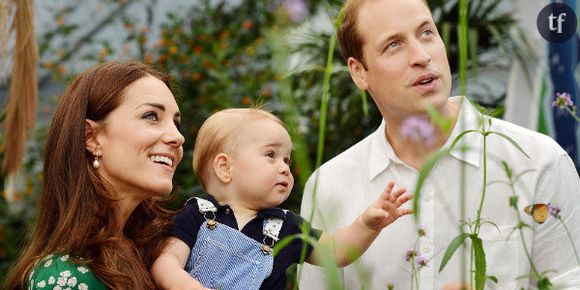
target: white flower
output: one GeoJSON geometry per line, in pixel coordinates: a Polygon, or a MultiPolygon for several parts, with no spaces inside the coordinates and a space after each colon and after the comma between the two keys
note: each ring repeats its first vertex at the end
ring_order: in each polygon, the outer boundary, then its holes
{"type": "Polygon", "coordinates": [[[50,258],[49,260],[45,262],[44,266],[45,268],[51,266],[52,262],[52,261],[50,258]]]}
{"type": "MultiPolygon", "coordinates": [[[[67,278],[63,277],[58,277],[57,282],[58,286],[65,286],[66,284],[67,278]]],[[[55,288],[56,290],[56,287],[55,288]]],[[[60,287],[59,288],[60,290],[60,287]]]]}
{"type": "Polygon", "coordinates": [[[77,282],[77,278],[76,277],[72,277],[68,280],[67,285],[72,287],[76,286],[77,282]]]}
{"type": "Polygon", "coordinates": [[[69,259],[69,255],[65,255],[59,258],[61,259],[59,260],[66,261],[69,259]]]}
{"type": "Polygon", "coordinates": [[[55,279],[53,276],[50,276],[48,280],[48,284],[52,285],[53,284],[54,284],[56,280],[55,279]]]}
{"type": "Polygon", "coordinates": [[[58,285],[54,287],[53,290],[62,290],[61,286],[58,286],[58,285]]]}
{"type": "Polygon", "coordinates": [[[36,284],[38,286],[36,287],[43,288],[46,286],[46,282],[43,280],[41,281],[36,284]]]}
{"type": "Polygon", "coordinates": [[[67,278],[71,276],[71,272],[68,270],[66,271],[64,271],[60,273],[60,276],[67,278]]]}
{"type": "Polygon", "coordinates": [[[83,274],[85,274],[90,271],[86,268],[81,266],[76,268],[78,269],[77,270],[83,274]]]}
{"type": "Polygon", "coordinates": [[[87,290],[89,289],[87,284],[83,283],[81,283],[78,285],[78,289],[81,290],[87,290]]]}

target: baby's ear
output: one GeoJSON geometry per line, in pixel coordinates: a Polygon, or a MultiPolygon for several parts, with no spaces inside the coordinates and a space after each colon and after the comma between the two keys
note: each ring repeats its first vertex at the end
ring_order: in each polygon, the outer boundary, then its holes
{"type": "Polygon", "coordinates": [[[220,153],[214,158],[213,167],[215,173],[218,178],[221,182],[225,184],[229,184],[231,181],[231,167],[230,165],[231,159],[228,155],[224,153],[220,153]]]}

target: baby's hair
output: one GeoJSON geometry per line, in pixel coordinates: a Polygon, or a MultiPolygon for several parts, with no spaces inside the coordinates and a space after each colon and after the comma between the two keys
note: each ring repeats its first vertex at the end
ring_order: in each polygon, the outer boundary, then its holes
{"type": "Polygon", "coordinates": [[[274,121],[282,126],[287,130],[285,124],[277,117],[271,113],[261,108],[254,107],[252,108],[235,108],[222,110],[215,113],[208,118],[202,125],[198,132],[195,143],[192,162],[194,173],[199,181],[203,189],[206,190],[207,183],[209,176],[209,169],[215,157],[221,153],[229,153],[233,152],[240,141],[241,134],[250,124],[253,120],[266,119],[274,121]]]}

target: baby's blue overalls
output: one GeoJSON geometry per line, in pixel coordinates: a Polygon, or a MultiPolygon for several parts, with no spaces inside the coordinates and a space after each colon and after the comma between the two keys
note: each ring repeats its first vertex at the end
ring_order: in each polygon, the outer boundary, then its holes
{"type": "Polygon", "coordinates": [[[273,217],[264,220],[263,226],[264,242],[261,244],[237,230],[226,225],[217,223],[215,219],[216,208],[212,202],[203,199],[196,198],[199,210],[206,220],[201,226],[194,246],[191,252],[185,269],[206,288],[229,290],[239,290],[259,289],[264,280],[271,274],[273,266],[272,245],[279,240],[278,236],[283,223],[283,219],[273,217]]]}

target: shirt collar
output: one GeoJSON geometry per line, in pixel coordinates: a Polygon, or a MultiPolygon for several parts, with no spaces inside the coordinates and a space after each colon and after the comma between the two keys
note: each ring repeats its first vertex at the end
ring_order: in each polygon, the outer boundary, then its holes
{"type": "MultiPolygon", "coordinates": [[[[279,208],[275,207],[273,208],[269,208],[261,210],[258,212],[257,216],[266,218],[268,217],[272,217],[284,219],[286,215],[285,214],[284,210],[283,210],[279,208]]],[[[220,205],[218,201],[212,196],[210,194],[204,193],[204,194],[203,198],[206,199],[215,205],[218,210],[218,212],[221,212],[227,209],[230,209],[230,206],[226,204],[222,205],[220,205]]]]}
{"type": "MultiPolygon", "coordinates": [[[[386,125],[383,119],[378,129],[372,133],[369,152],[367,156],[368,172],[369,181],[388,168],[391,162],[404,164],[395,153],[391,145],[387,140],[385,133],[385,129],[386,125]]],[[[470,102],[466,97],[452,97],[461,99],[460,111],[458,119],[450,136],[442,148],[449,148],[454,140],[462,131],[471,129],[480,130],[480,113],[470,102]]],[[[455,148],[467,147],[471,149],[462,154],[459,149],[455,149],[449,154],[455,158],[479,168],[480,160],[479,150],[481,146],[482,138],[481,134],[477,133],[471,133],[461,138],[455,148]]]]}
{"type": "MultiPolygon", "coordinates": [[[[456,98],[460,98],[461,106],[459,115],[457,121],[449,138],[443,146],[443,148],[449,148],[455,139],[465,130],[474,130],[481,131],[481,114],[467,98],[462,96],[456,98]]],[[[475,167],[479,167],[480,163],[480,153],[482,146],[482,135],[476,131],[472,133],[469,133],[463,136],[450,153],[451,156],[457,159],[465,162],[475,167]],[[463,147],[468,149],[463,154],[459,148],[463,147]]]]}
{"type": "Polygon", "coordinates": [[[402,163],[395,153],[391,146],[387,141],[385,133],[385,129],[386,125],[384,119],[383,119],[379,127],[370,137],[370,146],[367,157],[368,173],[369,180],[373,179],[382,172],[388,167],[391,161],[399,162],[402,163]]]}

